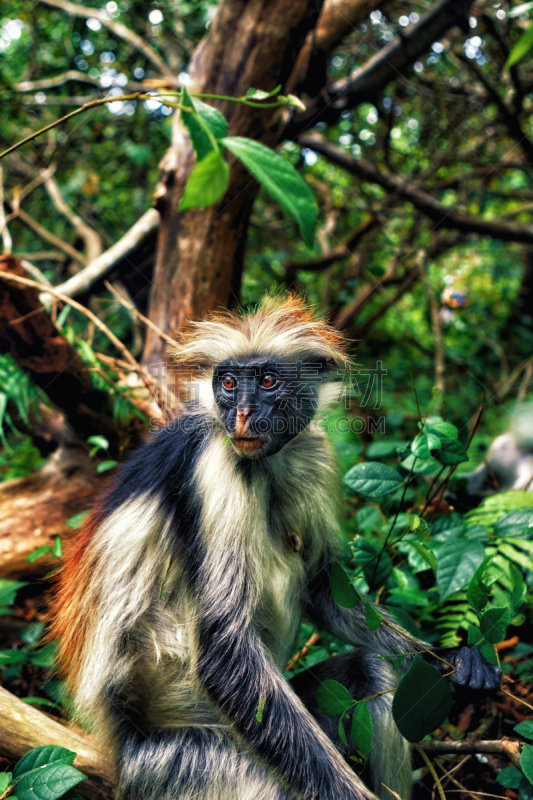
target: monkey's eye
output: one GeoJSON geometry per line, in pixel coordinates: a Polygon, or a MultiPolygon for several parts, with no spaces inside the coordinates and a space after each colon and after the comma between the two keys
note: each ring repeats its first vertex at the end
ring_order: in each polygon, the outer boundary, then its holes
{"type": "Polygon", "coordinates": [[[276,383],[276,377],[270,374],[265,374],[267,375],[262,376],[260,383],[261,387],[267,389],[273,388],[276,383]]]}
{"type": "Polygon", "coordinates": [[[222,383],[223,387],[228,390],[234,389],[236,385],[236,381],[231,375],[227,375],[223,378],[222,383]]]}

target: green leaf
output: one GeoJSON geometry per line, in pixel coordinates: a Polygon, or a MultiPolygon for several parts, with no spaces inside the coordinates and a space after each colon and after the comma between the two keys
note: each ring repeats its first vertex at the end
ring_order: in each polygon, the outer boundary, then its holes
{"type": "Polygon", "coordinates": [[[431,432],[442,439],[450,438],[453,439],[458,439],[458,430],[454,424],[442,420],[440,417],[429,417],[426,421],[425,430],[426,433],[431,432]]]}
{"type": "Polygon", "coordinates": [[[358,751],[367,759],[371,749],[372,733],[372,720],[368,708],[367,702],[361,701],[356,704],[353,711],[351,730],[351,737],[358,751]]]}
{"type": "Polygon", "coordinates": [[[68,519],[65,524],[72,529],[77,529],[81,528],[89,516],[90,512],[88,511],[79,512],[68,519]]]}
{"type": "Polygon", "coordinates": [[[97,473],[101,473],[112,469],[117,466],[118,462],[110,459],[99,463],[96,467],[97,473]]]}
{"type": "Polygon", "coordinates": [[[418,434],[413,441],[411,445],[411,451],[417,458],[426,459],[430,458],[430,451],[428,441],[428,437],[424,434],[418,434]]]}
{"type": "Polygon", "coordinates": [[[225,137],[219,142],[229,149],[234,156],[239,159],[266,190],[298,224],[304,240],[308,247],[313,247],[318,214],[318,207],[311,189],[302,177],[289,162],[273,150],[254,140],[241,137],[225,137]]]}
{"type": "Polygon", "coordinates": [[[263,713],[265,702],[266,697],[260,697],[257,710],[256,717],[257,722],[261,723],[262,721],[263,713]]]}
{"type": "Polygon", "coordinates": [[[367,497],[374,498],[382,497],[395,491],[403,484],[403,479],[399,473],[387,465],[366,462],[353,466],[344,477],[343,483],[348,489],[362,494],[367,497]]]}
{"type": "Polygon", "coordinates": [[[519,570],[511,563],[509,563],[509,569],[512,582],[511,596],[512,614],[515,615],[519,610],[525,601],[527,590],[526,584],[519,570]]]}
{"type": "Polygon", "coordinates": [[[504,607],[492,607],[483,613],[480,619],[480,628],[481,632],[487,641],[491,644],[496,644],[504,639],[509,619],[509,610],[504,607]]]}
{"type": "Polygon", "coordinates": [[[348,747],[348,742],[344,725],[345,719],[344,715],[339,718],[338,729],[338,733],[339,737],[345,746],[348,747]]]}
{"type": "Polygon", "coordinates": [[[452,537],[460,536],[465,531],[465,524],[463,520],[459,515],[454,513],[450,515],[443,515],[433,522],[431,524],[431,532],[433,537],[441,541],[444,541],[452,537]]]}
{"type": "Polygon", "coordinates": [[[51,552],[53,548],[50,546],[42,545],[34,550],[26,557],[26,561],[30,563],[34,562],[43,556],[51,552]]]}
{"type": "Polygon", "coordinates": [[[416,655],[411,666],[406,674],[401,680],[395,694],[392,706],[393,717],[402,735],[410,742],[419,742],[427,735],[432,732],[444,722],[450,711],[452,703],[452,695],[449,683],[436,668],[423,661],[420,657],[416,655]]]}
{"type": "Polygon", "coordinates": [[[522,722],[521,722],[514,726],[514,731],[524,738],[533,739],[533,720],[527,720],[522,722]]]}
{"type": "Polygon", "coordinates": [[[359,602],[361,598],[352,585],[348,576],[341,564],[337,561],[332,564],[330,575],[330,585],[332,594],[335,601],[338,605],[344,608],[353,608],[359,602]]]}
{"type": "Polygon", "coordinates": [[[87,777],[84,774],[66,763],[52,764],[33,773],[28,774],[17,784],[17,795],[20,800],[56,800],[87,777]]]}
{"type": "Polygon", "coordinates": [[[417,532],[420,537],[421,541],[423,541],[429,537],[430,531],[428,523],[422,518],[417,515],[413,514],[409,516],[409,529],[413,532],[417,532]]]}
{"type": "Polygon", "coordinates": [[[51,554],[56,558],[61,558],[63,554],[62,541],[60,536],[55,536],[54,543],[52,547],[51,554]]]}
{"type": "Polygon", "coordinates": [[[523,777],[518,788],[518,792],[520,800],[533,800],[533,785],[529,782],[527,778],[523,777]]]}
{"type": "Polygon", "coordinates": [[[454,439],[445,439],[442,443],[441,448],[434,453],[434,457],[443,465],[453,465],[468,461],[468,455],[462,443],[454,439]]]}
{"type": "Polygon", "coordinates": [[[508,788],[515,789],[519,786],[523,778],[522,773],[515,767],[510,766],[503,769],[498,775],[496,779],[496,782],[508,788]]]}
{"type": "Polygon", "coordinates": [[[22,650],[8,649],[0,650],[0,666],[15,664],[23,664],[27,663],[28,659],[27,651],[22,650]]]}
{"type": "Polygon", "coordinates": [[[438,567],[437,560],[435,554],[426,546],[420,543],[409,540],[408,543],[419,554],[432,570],[436,576],[438,567]]]}
{"type": "Polygon", "coordinates": [[[4,793],[8,787],[11,780],[11,773],[1,772],[0,775],[0,794],[4,793]]]}
{"type": "Polygon", "coordinates": [[[187,182],[182,200],[178,207],[180,211],[208,207],[213,205],[221,199],[228,189],[230,178],[230,167],[219,151],[212,150],[194,167],[187,182]]]}
{"type": "Polygon", "coordinates": [[[517,63],[530,51],[533,46],[533,24],[531,21],[527,28],[512,49],[508,57],[504,66],[504,69],[508,69],[517,63]]]}
{"type": "Polygon", "coordinates": [[[109,447],[109,442],[104,436],[100,435],[94,435],[87,438],[87,443],[93,445],[98,449],[102,449],[107,450],[109,447]]]}
{"type": "Polygon", "coordinates": [[[529,782],[533,784],[533,745],[524,744],[522,750],[520,757],[520,765],[526,778],[527,778],[529,782]]]}
{"type": "Polygon", "coordinates": [[[533,509],[528,508],[514,510],[507,513],[498,519],[494,527],[494,534],[499,537],[503,538],[508,537],[515,537],[523,535],[527,535],[533,533],[533,509]]]}
{"type": "Polygon", "coordinates": [[[376,441],[371,443],[366,450],[366,457],[370,459],[377,459],[386,458],[397,454],[397,449],[405,447],[405,442],[398,440],[392,441],[376,441]]]}
{"type": "Polygon", "coordinates": [[[13,771],[13,780],[19,780],[28,773],[38,768],[41,768],[56,764],[67,764],[71,765],[76,757],[76,753],[63,747],[54,745],[43,745],[28,751],[17,763],[13,771]]]}
{"type": "Polygon", "coordinates": [[[363,569],[363,573],[369,585],[373,584],[379,586],[383,584],[392,571],[392,563],[390,557],[387,552],[382,552],[378,562],[378,557],[380,550],[362,537],[357,537],[355,544],[355,558],[357,565],[363,569]]]}
{"type": "Polygon", "coordinates": [[[445,541],[436,553],[438,566],[437,571],[437,582],[440,589],[440,599],[442,603],[451,595],[468,584],[483,561],[484,557],[484,548],[480,541],[470,541],[465,538],[454,537],[445,541]]]}
{"type": "Polygon", "coordinates": [[[382,621],[382,617],[370,603],[365,602],[365,621],[367,626],[370,631],[374,631],[378,628],[382,621]]]}
{"type": "Polygon", "coordinates": [[[9,606],[13,604],[18,590],[27,585],[27,582],[22,582],[0,577],[0,606],[9,606]]]}
{"type": "Polygon", "coordinates": [[[268,92],[250,87],[246,93],[245,98],[251,100],[261,100],[269,98],[274,96],[280,92],[281,88],[281,83],[272,90],[268,92]]]}
{"type": "Polygon", "coordinates": [[[470,604],[478,611],[482,611],[489,599],[489,589],[482,579],[487,568],[490,564],[496,554],[495,553],[485,558],[474,574],[469,584],[467,591],[467,598],[470,604]]]}
{"type": "Polygon", "coordinates": [[[436,433],[432,432],[426,432],[427,439],[428,445],[430,451],[435,450],[440,448],[442,444],[442,440],[436,433]]]}
{"type": "MultiPolygon", "coordinates": [[[[182,92],[181,104],[188,108],[192,108],[202,119],[207,124],[216,140],[227,136],[228,130],[228,124],[224,117],[216,108],[203,102],[197,98],[192,99],[184,86],[182,92]]],[[[180,119],[189,134],[192,144],[197,156],[198,161],[202,160],[208,153],[212,151],[213,147],[205,130],[192,113],[182,111],[180,119]]]]}
{"type": "Polygon", "coordinates": [[[343,685],[336,681],[331,679],[327,679],[320,684],[317,689],[315,695],[317,704],[323,713],[330,717],[334,717],[345,712],[353,705],[353,701],[348,691],[343,685]]]}

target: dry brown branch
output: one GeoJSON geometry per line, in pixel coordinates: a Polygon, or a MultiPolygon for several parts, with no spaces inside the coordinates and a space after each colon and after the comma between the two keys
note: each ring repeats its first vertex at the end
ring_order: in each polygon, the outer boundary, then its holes
{"type": "Polygon", "coordinates": [[[150,320],[138,311],[136,307],[119,293],[108,281],[105,281],[105,286],[113,295],[121,305],[127,309],[160,337],[164,341],[171,345],[175,346],[177,344],[177,340],[169,336],[150,320]]]}
{"type": "Polygon", "coordinates": [[[98,79],[90,77],[88,74],[74,70],[69,70],[53,77],[31,81],[25,81],[15,84],[15,89],[20,92],[33,92],[56,87],[64,84],[70,81],[76,81],[90,84],[101,88],[98,79]]]}
{"type": "Polygon", "coordinates": [[[519,761],[521,749],[521,742],[504,738],[500,740],[470,741],[451,742],[434,740],[421,743],[420,746],[425,752],[439,754],[446,754],[495,753],[508,758],[515,766],[519,766],[519,761]]]}
{"type": "Polygon", "coordinates": [[[40,745],[51,744],[64,747],[78,753],[73,765],[89,777],[75,788],[79,793],[90,800],[109,800],[113,797],[114,773],[110,760],[96,745],[37,709],[19,699],[4,689],[0,687],[0,753],[12,761],[18,760],[30,749],[40,745]]]}
{"type": "Polygon", "coordinates": [[[320,638],[320,634],[316,632],[312,634],[312,635],[301,649],[292,657],[287,665],[286,670],[288,671],[292,670],[296,666],[297,662],[307,654],[312,646],[318,642],[320,638]]]}
{"type": "Polygon", "coordinates": [[[102,251],[102,243],[100,235],[70,208],[65,201],[61,192],[54,178],[50,175],[45,178],[44,182],[46,189],[56,208],[70,223],[85,243],[86,260],[90,263],[100,255],[102,251]]]}
{"type": "MultiPolygon", "coordinates": [[[[57,287],[56,291],[67,297],[75,297],[88,291],[98,281],[103,279],[120,259],[124,258],[148,236],[157,229],[160,219],[159,211],[151,207],[130,229],[129,231],[107,250],[90,263],[82,270],[62,284],[57,287]]],[[[40,299],[45,303],[49,298],[45,295],[40,299]]]]}
{"type": "Polygon", "coordinates": [[[440,407],[445,391],[445,354],[441,321],[439,314],[439,304],[429,281],[427,274],[427,262],[421,266],[420,274],[422,283],[424,288],[430,310],[431,322],[435,347],[434,354],[435,376],[435,385],[440,391],[440,397],[437,404],[440,407]]]}
{"type": "Polygon", "coordinates": [[[457,230],[466,234],[477,234],[504,241],[513,241],[525,244],[533,244],[533,229],[520,226],[513,223],[494,220],[486,220],[480,217],[461,213],[442,205],[427,191],[414,186],[399,175],[386,175],[365,159],[356,160],[336,146],[325,142],[318,134],[300,136],[299,143],[314,150],[358,177],[362,180],[382,186],[388,192],[394,194],[399,198],[409,202],[426,216],[434,221],[436,227],[457,230]]]}
{"type": "Polygon", "coordinates": [[[83,266],[86,264],[86,260],[82,253],[55,235],[50,232],[24,211],[19,208],[17,213],[13,215],[22,222],[41,238],[66,254],[72,259],[83,266]]]}
{"type": "Polygon", "coordinates": [[[40,0],[50,6],[61,9],[67,13],[75,16],[79,16],[87,19],[92,18],[98,19],[101,23],[104,26],[118,37],[127,41],[147,58],[172,85],[177,84],[174,75],[170,69],[153,49],[147,45],[141,37],[122,23],[112,20],[108,15],[104,9],[90,8],[76,3],[68,2],[68,0],[40,0]]]}

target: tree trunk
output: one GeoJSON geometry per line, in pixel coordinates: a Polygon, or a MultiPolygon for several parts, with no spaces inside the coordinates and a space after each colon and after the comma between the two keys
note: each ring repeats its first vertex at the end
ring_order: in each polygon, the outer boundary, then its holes
{"type": "MultiPolygon", "coordinates": [[[[258,185],[241,164],[231,157],[231,184],[224,198],[212,208],[178,212],[177,207],[193,164],[193,151],[186,132],[176,117],[172,145],[163,160],[161,180],[156,192],[157,205],[162,217],[159,234],[154,280],[149,305],[149,317],[162,329],[172,333],[181,328],[187,318],[199,319],[212,309],[234,303],[238,300],[248,221],[258,185]]],[[[207,36],[194,51],[189,71],[191,79],[190,91],[239,97],[251,87],[269,90],[288,81],[307,35],[316,24],[323,0],[222,0],[207,36]]],[[[271,146],[277,145],[281,134],[281,109],[258,109],[226,101],[215,101],[216,105],[228,120],[230,134],[257,139],[271,146]]],[[[160,339],[149,330],[143,361],[153,368],[165,359],[160,339]]]]}

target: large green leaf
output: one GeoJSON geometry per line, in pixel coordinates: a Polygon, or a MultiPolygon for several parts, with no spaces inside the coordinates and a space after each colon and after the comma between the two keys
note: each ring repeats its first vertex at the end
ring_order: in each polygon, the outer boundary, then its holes
{"type": "MultiPolygon", "coordinates": [[[[224,138],[228,132],[228,126],[227,122],[223,116],[216,108],[203,102],[197,98],[191,98],[185,86],[182,91],[182,105],[188,108],[193,108],[196,112],[208,126],[216,139],[224,138]]],[[[198,161],[202,160],[213,148],[208,136],[202,126],[194,116],[195,115],[182,110],[180,119],[187,130],[197,156],[198,161]]]]}
{"type": "Polygon", "coordinates": [[[450,465],[455,465],[468,460],[468,455],[462,443],[455,439],[444,439],[439,450],[435,451],[434,456],[440,463],[447,466],[450,465]]]}
{"type": "Polygon", "coordinates": [[[332,564],[330,575],[330,585],[333,597],[336,603],[342,607],[347,608],[352,608],[360,601],[360,597],[352,585],[348,576],[341,564],[337,561],[332,564]]]}
{"type": "Polygon", "coordinates": [[[209,207],[221,199],[227,191],[230,179],[230,171],[229,166],[219,151],[212,150],[195,166],[190,175],[186,185],[183,197],[179,206],[179,210],[209,207]]]}
{"type": "Polygon", "coordinates": [[[456,426],[443,420],[439,417],[428,417],[424,429],[425,433],[431,432],[437,435],[441,440],[446,438],[457,439],[458,437],[458,430],[456,426]]]}
{"type": "Polygon", "coordinates": [[[63,747],[55,745],[43,745],[28,751],[18,762],[14,768],[13,773],[13,779],[18,780],[28,773],[36,769],[45,767],[59,763],[72,765],[77,753],[63,747]]]}
{"type": "Polygon", "coordinates": [[[233,155],[240,160],[265,189],[298,224],[307,247],[313,247],[318,214],[318,207],[311,189],[302,177],[289,162],[273,150],[254,140],[242,137],[227,137],[220,140],[220,144],[228,148],[233,155]]]}
{"type": "Polygon", "coordinates": [[[533,740],[533,720],[528,720],[521,722],[514,726],[514,731],[523,737],[528,739],[533,740]]]}
{"type": "Polygon", "coordinates": [[[6,578],[0,578],[0,606],[7,606],[13,604],[18,590],[27,585],[27,583],[13,580],[6,578]]]}
{"type": "Polygon", "coordinates": [[[352,467],[344,477],[343,482],[346,487],[367,497],[374,498],[382,497],[398,489],[403,483],[403,479],[397,471],[386,465],[378,463],[365,462],[352,467]]]}
{"type": "Polygon", "coordinates": [[[470,541],[465,538],[455,537],[446,541],[436,552],[438,565],[437,572],[437,581],[441,594],[441,602],[445,601],[450,595],[462,588],[470,582],[476,571],[483,561],[484,557],[484,548],[480,541],[470,541]]]}
{"type": "Polygon", "coordinates": [[[504,607],[492,607],[485,611],[480,618],[480,628],[481,632],[487,641],[491,644],[496,644],[504,639],[509,619],[509,609],[504,607]]]}
{"type": "Polygon", "coordinates": [[[19,800],[56,800],[79,783],[86,779],[85,775],[70,765],[63,763],[59,763],[37,770],[26,775],[17,785],[16,789],[19,800]]]}
{"type": "Polygon", "coordinates": [[[410,742],[418,742],[444,722],[449,713],[452,703],[452,693],[448,682],[439,672],[436,668],[428,664],[417,655],[414,660],[409,670],[400,682],[395,694],[392,706],[393,717],[402,735],[410,742]]]}
{"type": "Polygon", "coordinates": [[[352,706],[353,700],[346,688],[338,682],[331,679],[327,679],[320,684],[316,691],[316,700],[317,704],[324,714],[330,717],[334,717],[344,713],[352,706]]]}
{"type": "Polygon", "coordinates": [[[533,783],[533,745],[524,744],[522,750],[520,757],[520,765],[523,771],[525,776],[532,785],[533,783]]]}
{"type": "Polygon", "coordinates": [[[514,537],[533,533],[533,509],[529,508],[524,508],[511,511],[499,518],[494,527],[494,533],[499,537],[514,537]]]}
{"type": "Polygon", "coordinates": [[[361,701],[354,708],[352,719],[351,732],[352,739],[357,749],[366,758],[370,753],[372,738],[372,722],[368,708],[367,702],[361,701]]]}
{"type": "Polygon", "coordinates": [[[495,556],[495,553],[485,558],[474,574],[469,584],[467,591],[467,598],[470,604],[478,611],[482,611],[489,599],[489,591],[488,586],[484,583],[483,578],[486,570],[495,556]]]}

